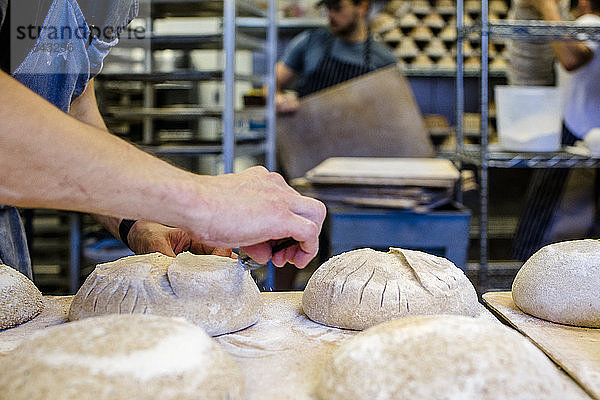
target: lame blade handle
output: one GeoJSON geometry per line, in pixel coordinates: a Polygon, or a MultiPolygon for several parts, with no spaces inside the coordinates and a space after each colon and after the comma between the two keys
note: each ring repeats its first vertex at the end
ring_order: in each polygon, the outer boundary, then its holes
{"type": "Polygon", "coordinates": [[[275,253],[292,246],[298,244],[298,241],[290,237],[277,242],[272,248],[272,254],[276,254],[275,253]]]}

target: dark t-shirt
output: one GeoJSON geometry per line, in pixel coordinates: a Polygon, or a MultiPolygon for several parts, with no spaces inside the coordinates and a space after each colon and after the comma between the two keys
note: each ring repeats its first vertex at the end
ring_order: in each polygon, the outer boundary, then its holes
{"type": "Polygon", "coordinates": [[[5,23],[8,6],[8,0],[0,0],[0,69],[6,72],[9,72],[10,64],[10,43],[8,23],[5,23]]]}
{"type": "MultiPolygon", "coordinates": [[[[304,31],[293,39],[290,43],[281,59],[283,63],[296,72],[299,76],[299,85],[305,85],[310,75],[316,70],[325,54],[329,43],[332,42],[331,55],[339,60],[348,63],[365,66],[364,57],[365,42],[355,43],[346,42],[336,37],[327,28],[323,28],[312,31],[304,31]]],[[[374,40],[371,47],[371,60],[372,66],[376,69],[397,63],[396,58],[386,46],[379,42],[374,40]]]]}

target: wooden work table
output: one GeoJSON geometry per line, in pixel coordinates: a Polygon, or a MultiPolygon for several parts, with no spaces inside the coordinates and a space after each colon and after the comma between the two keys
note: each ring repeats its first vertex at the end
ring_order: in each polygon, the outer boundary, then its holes
{"type": "MultiPolygon", "coordinates": [[[[237,361],[243,372],[246,384],[246,400],[273,399],[313,400],[313,389],[317,381],[321,370],[330,356],[344,341],[359,332],[328,327],[311,321],[303,314],[301,304],[302,292],[263,292],[264,305],[261,317],[255,325],[241,331],[220,336],[215,338],[237,361]]],[[[46,327],[67,322],[67,313],[73,297],[45,297],[46,309],[33,320],[11,329],[0,331],[0,356],[5,355],[19,345],[21,341],[35,332],[46,327]]],[[[576,383],[562,375],[575,394],[574,399],[589,399],[576,383]]],[[[483,310],[481,317],[495,319],[488,311],[483,310]]]]}
{"type": "Polygon", "coordinates": [[[484,302],[504,320],[531,340],[542,350],[590,395],[594,399],[600,400],[600,329],[578,327],[554,323],[537,318],[522,312],[514,303],[511,292],[488,292],[483,295],[484,302]]]}

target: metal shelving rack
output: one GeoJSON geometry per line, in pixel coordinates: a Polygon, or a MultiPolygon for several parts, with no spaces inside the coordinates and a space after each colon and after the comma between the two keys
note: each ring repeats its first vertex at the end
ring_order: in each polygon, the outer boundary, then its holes
{"type": "Polygon", "coordinates": [[[462,116],[464,112],[464,70],[462,46],[457,46],[456,96],[457,128],[456,158],[458,162],[474,164],[480,168],[480,219],[479,223],[480,249],[479,284],[484,289],[487,283],[488,261],[488,192],[489,187],[488,168],[586,168],[600,166],[600,159],[574,154],[564,151],[553,153],[518,153],[499,151],[490,151],[488,147],[488,103],[489,99],[488,86],[489,71],[488,66],[488,44],[490,39],[534,40],[547,41],[572,40],[600,40],[600,27],[586,27],[569,22],[519,21],[498,21],[492,23],[488,21],[488,0],[481,0],[481,22],[472,26],[464,26],[463,20],[464,10],[464,0],[457,0],[457,43],[461,43],[468,36],[474,33],[480,36],[481,44],[480,107],[481,119],[481,141],[479,146],[464,147],[462,116]]]}
{"type": "MultiPolygon", "coordinates": [[[[151,36],[151,51],[146,54],[145,62],[147,73],[104,74],[100,79],[113,80],[121,82],[142,82],[144,101],[143,107],[124,108],[120,107],[107,110],[110,115],[126,119],[142,119],[144,128],[142,148],[158,155],[182,155],[187,156],[222,155],[224,173],[233,173],[236,149],[248,154],[265,154],[265,167],[273,171],[276,165],[275,122],[275,70],[277,41],[276,0],[268,0],[266,12],[247,0],[151,0],[152,16],[173,17],[223,17],[223,34],[151,36]],[[197,145],[153,145],[153,121],[155,117],[179,120],[183,119],[216,118],[222,119],[223,128],[222,141],[197,145]],[[224,106],[219,108],[190,106],[186,107],[156,108],[153,99],[156,84],[188,81],[192,82],[222,80],[224,84],[224,106]],[[222,49],[225,54],[224,71],[180,71],[172,73],[151,72],[152,50],[173,49],[222,49]],[[234,86],[237,80],[265,83],[268,87],[266,107],[262,110],[235,110],[234,86]],[[235,52],[240,49],[249,50],[264,50],[267,54],[268,71],[265,78],[235,74],[235,52]],[[240,117],[256,117],[265,118],[266,127],[263,137],[247,138],[235,138],[235,120],[240,117]],[[236,31],[244,28],[244,19],[237,16],[250,17],[260,22],[267,38],[263,41],[236,31]]],[[[70,231],[69,290],[73,293],[79,288],[82,237],[80,215],[75,213],[70,216],[70,231]]],[[[274,267],[270,265],[267,272],[266,283],[268,287],[274,287],[274,267]]],[[[119,46],[132,45],[124,39],[119,46]]]]}
{"type": "MultiPolygon", "coordinates": [[[[251,155],[265,154],[265,167],[275,169],[275,123],[274,90],[267,96],[267,104],[264,110],[235,110],[234,88],[237,81],[251,82],[255,85],[267,84],[270,89],[275,85],[274,67],[276,59],[275,49],[277,45],[276,0],[269,0],[266,12],[249,1],[205,0],[196,1],[186,0],[151,0],[152,19],[158,17],[222,17],[222,33],[191,35],[151,35],[150,51],[146,52],[146,73],[106,73],[99,78],[107,81],[140,82],[143,86],[144,99],[142,106],[129,107],[123,106],[105,108],[106,115],[117,120],[132,121],[143,121],[143,144],[147,150],[160,154],[177,154],[190,156],[215,155],[219,146],[215,143],[196,143],[183,151],[165,151],[164,146],[153,146],[155,141],[154,120],[197,120],[203,118],[221,119],[222,123],[221,153],[223,160],[223,172],[228,173],[233,172],[236,149],[251,155]],[[160,84],[171,84],[202,81],[222,81],[224,85],[224,107],[209,107],[188,105],[158,108],[154,102],[154,92],[160,84]],[[192,50],[214,49],[223,50],[225,61],[223,70],[210,71],[181,70],[170,73],[152,71],[152,51],[163,49],[192,50]],[[258,50],[266,52],[269,71],[266,76],[254,76],[235,73],[235,55],[237,50],[258,50]],[[243,146],[249,137],[236,138],[235,125],[238,118],[264,118],[266,128],[262,139],[254,135],[254,142],[263,142],[263,146],[243,146]],[[238,31],[243,29],[244,20],[249,18],[261,22],[265,41],[238,31]]],[[[126,47],[136,44],[131,41],[124,40],[119,44],[126,47]]]]}

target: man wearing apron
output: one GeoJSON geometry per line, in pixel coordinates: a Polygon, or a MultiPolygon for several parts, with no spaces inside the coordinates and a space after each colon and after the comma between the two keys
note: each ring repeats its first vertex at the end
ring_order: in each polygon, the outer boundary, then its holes
{"type": "MultiPolygon", "coordinates": [[[[396,58],[385,46],[371,37],[366,20],[369,2],[364,0],[323,0],[317,4],[328,7],[329,28],[302,33],[293,39],[276,68],[278,90],[287,89],[296,79],[298,96],[302,97],[359,76],[379,68],[396,63],[396,58]]],[[[298,101],[293,97],[279,92],[276,103],[278,112],[294,112],[298,107],[298,101]]]]}
{"type": "MultiPolygon", "coordinates": [[[[138,0],[13,0],[10,5],[31,14],[32,26],[42,26],[31,49],[13,49],[12,57],[5,57],[11,50],[10,14],[7,0],[0,0],[0,66],[0,93],[13,93],[14,97],[0,96],[0,115],[6,109],[0,129],[3,144],[22,146],[29,153],[38,145],[33,137],[15,140],[16,132],[32,132],[29,137],[48,127],[69,142],[49,141],[33,168],[16,152],[10,165],[10,148],[0,148],[0,157],[4,157],[5,180],[0,180],[0,197],[18,205],[106,212],[115,215],[135,215],[156,220],[169,226],[142,219],[138,221],[98,215],[97,219],[138,254],[157,251],[170,255],[183,251],[231,255],[231,246],[245,246],[246,252],[260,262],[266,262],[272,255],[275,265],[282,265],[289,261],[303,268],[318,251],[318,236],[324,215],[324,206],[315,200],[306,198],[291,190],[282,179],[276,179],[264,169],[250,169],[239,174],[217,177],[196,176],[151,157],[116,138],[102,138],[97,128],[107,131],[94,98],[93,79],[100,71],[105,57],[118,40],[118,35],[138,13],[138,0]],[[294,237],[300,243],[271,255],[271,239],[294,237]],[[18,110],[24,107],[51,116],[46,125],[36,125],[18,110]],[[86,125],[76,123],[54,109],[6,76],[5,72],[58,108],[86,125]],[[253,214],[253,224],[241,229],[238,225],[240,216],[253,214]],[[54,164],[61,166],[60,176],[44,174],[43,165],[51,172],[54,164]],[[57,37],[48,26],[70,34],[57,37]],[[57,159],[48,162],[48,147],[57,159]],[[133,181],[124,183],[120,176],[132,177],[133,181]],[[13,167],[16,176],[25,178],[10,180],[13,167]],[[275,209],[283,207],[289,211],[275,214],[275,209]],[[289,226],[288,232],[282,232],[280,226],[289,226]],[[71,135],[76,125],[78,134],[71,135]],[[61,153],[62,147],[72,149],[61,153]],[[88,173],[77,172],[84,167],[88,173]]],[[[1,205],[0,210],[0,262],[12,266],[31,278],[31,264],[21,221],[16,208],[1,205]]],[[[33,121],[39,121],[35,112],[29,111],[33,121]]]]}

